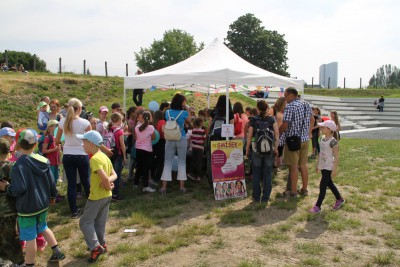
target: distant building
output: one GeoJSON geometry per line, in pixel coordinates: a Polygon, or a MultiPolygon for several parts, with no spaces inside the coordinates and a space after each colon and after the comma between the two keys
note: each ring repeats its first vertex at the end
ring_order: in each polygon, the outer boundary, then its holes
{"type": "Polygon", "coordinates": [[[321,65],[319,69],[319,82],[322,88],[337,88],[338,82],[338,62],[331,62],[333,63],[325,64],[321,65]]]}

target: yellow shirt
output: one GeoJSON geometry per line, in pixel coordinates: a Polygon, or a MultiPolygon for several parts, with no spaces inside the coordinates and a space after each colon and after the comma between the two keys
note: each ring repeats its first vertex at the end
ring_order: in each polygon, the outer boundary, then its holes
{"type": "Polygon", "coordinates": [[[90,160],[90,168],[91,172],[90,183],[90,189],[89,200],[97,200],[105,198],[112,196],[112,191],[104,189],[101,185],[101,179],[97,172],[99,170],[104,170],[107,176],[111,175],[113,167],[110,160],[103,152],[99,151],[99,152],[95,153],[90,160]]]}

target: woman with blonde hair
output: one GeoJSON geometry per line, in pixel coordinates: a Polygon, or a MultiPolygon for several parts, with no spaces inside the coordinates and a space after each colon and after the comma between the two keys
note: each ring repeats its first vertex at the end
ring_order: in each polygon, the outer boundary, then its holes
{"type": "Polygon", "coordinates": [[[77,134],[83,134],[92,129],[89,121],[80,117],[82,110],[82,103],[79,99],[73,98],[68,101],[68,107],[66,117],[61,119],[59,123],[59,129],[57,133],[56,142],[57,146],[60,142],[62,133],[64,133],[65,139],[65,143],[63,149],[63,157],[62,161],[68,182],[68,187],[67,191],[69,204],[72,218],[77,218],[81,215],[81,211],[76,207],[76,189],[77,171],[79,176],[87,197],[89,196],[89,159],[87,154],[83,148],[83,140],[76,137],[77,134]]]}

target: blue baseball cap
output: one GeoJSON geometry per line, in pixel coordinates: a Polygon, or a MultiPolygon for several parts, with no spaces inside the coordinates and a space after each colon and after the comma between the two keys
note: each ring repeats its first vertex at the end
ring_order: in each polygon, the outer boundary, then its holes
{"type": "Polygon", "coordinates": [[[16,133],[15,133],[14,129],[7,127],[5,127],[1,129],[0,132],[0,137],[4,136],[8,136],[15,137],[16,133]]]}
{"type": "Polygon", "coordinates": [[[101,146],[103,143],[103,139],[99,132],[95,131],[96,130],[91,130],[82,135],[83,134],[77,134],[76,136],[77,138],[90,141],[92,143],[97,146],[101,146]]]}

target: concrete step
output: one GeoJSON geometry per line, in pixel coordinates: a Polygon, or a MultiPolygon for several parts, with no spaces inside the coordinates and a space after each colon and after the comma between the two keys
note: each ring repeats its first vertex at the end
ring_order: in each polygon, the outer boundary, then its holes
{"type": "Polygon", "coordinates": [[[381,126],[381,122],[377,121],[358,121],[358,124],[364,127],[369,128],[373,128],[381,126]]]}

